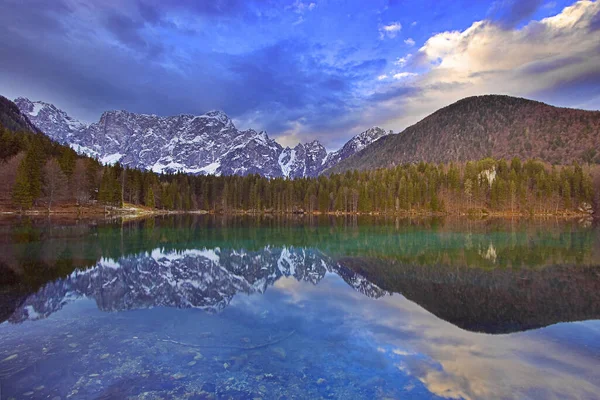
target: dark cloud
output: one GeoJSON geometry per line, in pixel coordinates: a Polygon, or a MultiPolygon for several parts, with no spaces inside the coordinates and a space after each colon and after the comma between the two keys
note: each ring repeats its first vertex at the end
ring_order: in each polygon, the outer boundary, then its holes
{"type": "MultiPolygon", "coordinates": [[[[588,99],[600,99],[600,70],[596,70],[580,75],[574,78],[560,81],[548,88],[528,94],[533,98],[556,105],[560,105],[572,107],[583,103],[588,99]]],[[[596,104],[590,104],[587,108],[591,108],[600,109],[600,101],[596,100],[596,104]]]]}
{"type": "Polygon", "coordinates": [[[127,15],[122,14],[118,12],[113,12],[105,17],[105,26],[121,43],[138,49],[147,47],[148,45],[146,41],[142,36],[140,30],[145,26],[143,22],[134,20],[134,19],[127,15]]]}
{"type": "Polygon", "coordinates": [[[495,21],[505,28],[512,28],[522,22],[527,20],[533,16],[535,12],[539,9],[543,2],[543,0],[504,0],[496,3],[496,5],[491,11],[491,19],[495,21]]]}
{"type": "Polygon", "coordinates": [[[369,101],[374,102],[389,101],[398,98],[404,98],[411,97],[417,95],[423,90],[415,86],[408,86],[404,85],[406,86],[401,86],[392,88],[385,91],[379,92],[373,94],[369,97],[369,101]]]}
{"type": "Polygon", "coordinates": [[[522,69],[522,73],[523,72],[527,74],[535,75],[549,72],[566,67],[567,66],[580,63],[584,61],[583,57],[577,56],[570,57],[566,57],[550,60],[543,60],[539,61],[529,64],[522,69]]]}
{"type": "Polygon", "coordinates": [[[600,12],[597,12],[592,18],[589,25],[590,33],[594,33],[599,30],[600,30],[600,12]]]}
{"type": "MultiPolygon", "coordinates": [[[[4,0],[0,0],[0,25],[6,28],[12,27],[12,29],[22,31],[34,36],[40,36],[48,34],[61,34],[66,31],[65,27],[61,21],[60,17],[71,13],[71,9],[64,0],[47,1],[43,0],[20,1],[4,0]]],[[[2,36],[0,40],[7,40],[9,36],[2,36]]]]}

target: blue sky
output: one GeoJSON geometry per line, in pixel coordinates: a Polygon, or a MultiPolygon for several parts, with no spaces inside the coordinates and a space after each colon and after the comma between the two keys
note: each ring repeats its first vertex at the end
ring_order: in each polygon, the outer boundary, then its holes
{"type": "Polygon", "coordinates": [[[333,150],[355,134],[373,125],[399,131],[441,107],[468,95],[499,93],[528,97],[558,105],[595,109],[600,107],[600,6],[594,1],[497,0],[493,1],[307,0],[256,0],[172,1],[148,0],[96,1],[74,0],[0,0],[0,94],[13,98],[19,96],[51,102],[85,122],[96,121],[103,110],[118,109],[163,115],[186,113],[199,114],[216,108],[225,111],[240,128],[263,129],[285,145],[317,139],[333,150]]]}

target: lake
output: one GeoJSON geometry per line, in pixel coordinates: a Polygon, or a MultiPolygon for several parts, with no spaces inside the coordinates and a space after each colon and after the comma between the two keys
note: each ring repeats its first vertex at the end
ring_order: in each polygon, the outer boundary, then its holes
{"type": "Polygon", "coordinates": [[[587,221],[427,219],[418,220],[342,217],[229,217],[183,215],[134,221],[82,221],[0,218],[0,398],[31,399],[421,399],[440,398],[459,399],[591,399],[600,398],[600,229],[587,221]]]}

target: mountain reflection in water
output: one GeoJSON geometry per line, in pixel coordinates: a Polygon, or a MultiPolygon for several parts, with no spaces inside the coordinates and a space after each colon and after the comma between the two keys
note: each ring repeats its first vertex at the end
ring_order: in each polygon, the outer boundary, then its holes
{"type": "Polygon", "coordinates": [[[11,398],[182,398],[186,399],[321,398],[595,398],[600,388],[600,321],[600,237],[597,228],[576,223],[537,223],[413,221],[332,219],[310,220],[204,217],[175,217],[124,223],[62,224],[36,220],[0,225],[0,319],[0,385],[11,398]]]}
{"type": "Polygon", "coordinates": [[[292,277],[297,280],[318,284],[326,273],[335,273],[344,279],[348,284],[368,297],[379,298],[386,293],[365,279],[316,250],[290,247],[286,248],[265,248],[261,251],[202,249],[164,252],[157,248],[151,252],[117,259],[102,259],[93,267],[72,273],[69,277],[46,284],[39,292],[27,297],[10,318],[10,322],[21,322],[28,319],[44,318],[57,311],[69,302],[81,297],[94,299],[99,309],[105,311],[120,311],[164,306],[182,308],[197,308],[212,312],[222,311],[237,294],[262,294],[281,277],[292,277]]]}
{"type": "Polygon", "coordinates": [[[20,304],[8,321],[15,322],[44,318],[57,311],[69,302],[82,297],[94,299],[99,309],[105,311],[120,311],[164,306],[182,308],[197,308],[212,312],[222,311],[237,294],[262,294],[280,278],[290,277],[317,285],[328,272],[336,274],[357,291],[371,298],[376,298],[393,293],[399,293],[441,318],[464,329],[489,333],[502,333],[537,328],[561,322],[600,318],[600,269],[571,266],[551,266],[538,270],[504,268],[489,270],[464,267],[450,268],[443,266],[416,266],[390,260],[344,257],[336,261],[316,249],[291,247],[275,248],[266,247],[260,251],[247,251],[243,249],[193,249],[164,252],[160,249],[115,260],[102,258],[95,266],[84,270],[76,270],[70,276],[47,283],[40,291],[29,296],[20,304]]]}

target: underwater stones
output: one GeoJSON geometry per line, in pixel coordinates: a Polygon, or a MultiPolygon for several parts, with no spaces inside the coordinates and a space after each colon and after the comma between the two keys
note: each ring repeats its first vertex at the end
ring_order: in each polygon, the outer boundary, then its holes
{"type": "Polygon", "coordinates": [[[110,355],[109,353],[104,353],[106,354],[102,354],[100,357],[101,360],[103,360],[111,356],[110,355]]]}
{"type": "Polygon", "coordinates": [[[325,379],[321,378],[320,378],[315,382],[319,385],[321,385],[325,383],[326,381],[325,379]]]}
{"type": "Polygon", "coordinates": [[[177,373],[173,375],[171,375],[172,378],[176,380],[179,380],[184,378],[188,375],[186,375],[180,372],[177,373]]]}
{"type": "Polygon", "coordinates": [[[79,345],[76,343],[71,343],[70,342],[69,347],[73,348],[77,348],[79,345]]]}
{"type": "Polygon", "coordinates": [[[204,358],[204,356],[200,353],[198,351],[194,357],[194,360],[200,360],[204,358]]]}
{"type": "Polygon", "coordinates": [[[18,354],[15,354],[11,355],[2,360],[2,362],[4,362],[16,359],[18,356],[18,354]]]}
{"type": "Polygon", "coordinates": [[[91,377],[91,378],[100,376],[100,374],[94,373],[90,374],[89,377],[91,377]]]}
{"type": "Polygon", "coordinates": [[[192,366],[196,365],[197,361],[191,361],[186,364],[191,367],[192,366]]]}
{"type": "Polygon", "coordinates": [[[23,393],[23,395],[28,397],[33,395],[35,393],[32,391],[27,392],[23,393]]]}
{"type": "Polygon", "coordinates": [[[285,360],[287,356],[285,351],[283,348],[279,347],[276,347],[272,349],[272,352],[276,354],[279,359],[284,360],[285,360]]]}
{"type": "Polygon", "coordinates": [[[244,337],[239,340],[243,343],[249,343],[251,342],[250,338],[246,337],[244,337]]]}
{"type": "Polygon", "coordinates": [[[224,363],[223,366],[226,370],[227,369],[230,367],[230,364],[228,363],[224,363]]]}
{"type": "Polygon", "coordinates": [[[255,379],[257,382],[266,381],[278,381],[279,379],[278,377],[271,373],[264,373],[266,374],[261,374],[256,376],[255,379]]]}

